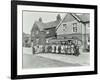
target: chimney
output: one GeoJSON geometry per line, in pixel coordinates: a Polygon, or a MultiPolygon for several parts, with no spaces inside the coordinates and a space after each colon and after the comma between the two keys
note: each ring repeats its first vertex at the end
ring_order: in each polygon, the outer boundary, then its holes
{"type": "Polygon", "coordinates": [[[61,17],[59,13],[57,16],[57,20],[60,21],[61,19],[61,17]]]}
{"type": "Polygon", "coordinates": [[[40,16],[39,21],[40,22],[42,22],[42,18],[40,16]]]}

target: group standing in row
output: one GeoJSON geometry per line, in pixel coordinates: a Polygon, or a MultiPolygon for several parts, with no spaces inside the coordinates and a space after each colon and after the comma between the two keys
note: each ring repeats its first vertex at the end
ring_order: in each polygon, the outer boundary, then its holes
{"type": "Polygon", "coordinates": [[[75,43],[70,42],[66,44],[61,44],[60,46],[59,44],[57,45],[52,44],[54,45],[37,45],[32,47],[33,51],[33,54],[42,53],[51,53],[64,54],[73,55],[78,56],[80,54],[78,45],[73,44],[75,43]]]}

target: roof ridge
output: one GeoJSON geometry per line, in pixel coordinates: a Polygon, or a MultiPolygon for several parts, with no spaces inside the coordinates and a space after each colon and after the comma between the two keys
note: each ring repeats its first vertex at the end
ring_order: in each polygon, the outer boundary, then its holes
{"type": "Polygon", "coordinates": [[[74,13],[70,13],[72,16],[80,22],[82,20],[78,17],[79,16],[74,13]]]}

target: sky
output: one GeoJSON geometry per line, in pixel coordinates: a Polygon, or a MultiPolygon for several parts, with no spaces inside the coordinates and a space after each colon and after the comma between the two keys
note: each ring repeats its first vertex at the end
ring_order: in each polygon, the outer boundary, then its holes
{"type": "Polygon", "coordinates": [[[41,12],[37,11],[39,12],[33,11],[23,11],[23,32],[28,33],[26,34],[30,34],[30,32],[35,21],[39,21],[37,20],[41,17],[42,18],[42,22],[47,23],[45,22],[55,21],[56,19],[56,17],[59,13],[62,19],[66,14],[67,13],[61,13],[47,12],[41,12]]]}

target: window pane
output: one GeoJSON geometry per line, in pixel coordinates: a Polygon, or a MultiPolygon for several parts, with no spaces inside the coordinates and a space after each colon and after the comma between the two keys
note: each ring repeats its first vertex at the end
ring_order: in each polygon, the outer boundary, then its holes
{"type": "Polygon", "coordinates": [[[63,24],[63,26],[66,26],[66,24],[63,24]]]}
{"type": "Polygon", "coordinates": [[[63,26],[63,31],[66,31],[67,26],[68,25],[64,23],[63,26]]]}
{"type": "Polygon", "coordinates": [[[77,32],[77,23],[73,23],[73,32],[77,32]]]}
{"type": "Polygon", "coordinates": [[[77,23],[73,23],[73,27],[77,27],[77,23]]]}
{"type": "Polygon", "coordinates": [[[49,31],[47,31],[46,34],[49,34],[49,31]]]}

